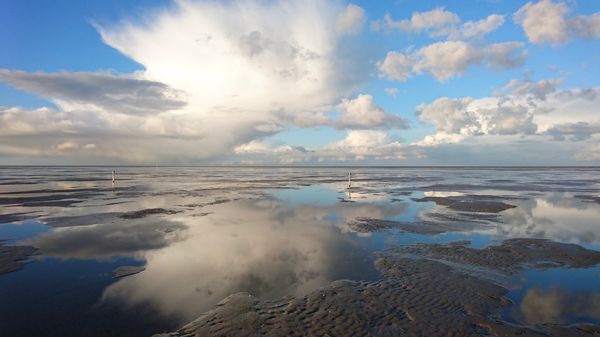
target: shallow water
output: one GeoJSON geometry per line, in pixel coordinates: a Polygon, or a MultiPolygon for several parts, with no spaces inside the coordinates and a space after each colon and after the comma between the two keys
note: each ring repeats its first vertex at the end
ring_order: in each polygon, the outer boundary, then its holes
{"type": "MultiPolygon", "coordinates": [[[[6,167],[0,169],[0,238],[5,244],[32,245],[41,250],[21,271],[0,275],[0,336],[141,336],[174,329],[198,316],[231,293],[245,291],[264,299],[303,295],[338,279],[373,280],[380,276],[373,266],[375,252],[400,245],[468,240],[478,249],[514,237],[535,237],[576,244],[600,251],[600,204],[580,196],[599,196],[600,169],[596,168],[298,168],[196,168],[133,167],[117,168],[117,184],[111,185],[111,167],[6,167]],[[518,207],[487,216],[453,210],[433,202],[415,202],[412,198],[457,196],[486,194],[518,207]],[[445,221],[463,225],[462,229],[434,234],[419,234],[397,229],[370,232],[358,231],[349,224],[359,217],[415,223],[422,221],[445,221]],[[111,271],[120,266],[145,266],[143,273],[115,279],[111,271]],[[143,216],[130,213],[157,207],[166,212],[143,216]],[[348,193],[346,172],[352,171],[352,189],[348,193]]],[[[579,298],[600,299],[599,269],[526,271],[507,295],[516,304],[501,313],[506,320],[520,324],[598,322],[599,301],[583,301],[579,298]],[[536,315],[538,306],[548,307],[551,302],[557,309],[536,315]]]]}

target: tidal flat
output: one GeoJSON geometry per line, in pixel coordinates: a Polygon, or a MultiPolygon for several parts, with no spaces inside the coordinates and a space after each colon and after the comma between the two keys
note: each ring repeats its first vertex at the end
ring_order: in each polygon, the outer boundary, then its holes
{"type": "Polygon", "coordinates": [[[309,167],[0,167],[0,336],[250,336],[596,336],[600,334],[600,181],[600,168],[567,168],[309,167]],[[117,173],[116,183],[110,182],[113,168],[117,173]],[[347,173],[353,174],[349,189],[347,173]]]}

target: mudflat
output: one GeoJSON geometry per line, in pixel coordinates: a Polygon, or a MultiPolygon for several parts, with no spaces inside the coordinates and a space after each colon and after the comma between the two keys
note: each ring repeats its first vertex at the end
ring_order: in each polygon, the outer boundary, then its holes
{"type": "Polygon", "coordinates": [[[384,277],[373,282],[338,281],[300,298],[291,297],[272,301],[263,301],[247,293],[237,293],[226,298],[205,314],[173,333],[161,334],[154,337],[225,336],[464,336],[598,336],[600,327],[586,324],[570,325],[546,324],[542,326],[520,326],[504,322],[498,315],[498,309],[513,304],[504,297],[508,290],[487,278],[469,272],[469,266],[485,267],[493,272],[516,273],[526,266],[533,266],[540,269],[554,267],[587,267],[600,263],[600,252],[585,249],[580,246],[533,239],[513,239],[496,246],[480,249],[466,248],[463,243],[442,245],[418,245],[394,248],[380,253],[375,265],[384,277]]]}

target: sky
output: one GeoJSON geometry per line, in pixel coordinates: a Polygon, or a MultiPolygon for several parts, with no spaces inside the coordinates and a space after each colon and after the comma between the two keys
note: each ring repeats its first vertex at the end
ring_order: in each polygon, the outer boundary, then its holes
{"type": "Polygon", "coordinates": [[[600,0],[472,1],[383,1],[261,0],[233,1],[153,0],[59,1],[7,0],[0,14],[0,165],[39,164],[168,165],[600,165],[600,0]]]}

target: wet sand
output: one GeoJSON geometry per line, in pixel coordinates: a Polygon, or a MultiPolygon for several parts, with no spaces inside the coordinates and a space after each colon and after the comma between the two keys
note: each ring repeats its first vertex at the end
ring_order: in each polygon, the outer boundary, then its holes
{"type": "Polygon", "coordinates": [[[594,202],[600,204],[600,196],[586,195],[575,195],[575,198],[581,199],[588,202],[594,202]]]}
{"type": "Polygon", "coordinates": [[[587,250],[579,246],[535,239],[515,239],[481,250],[465,247],[463,243],[443,245],[418,245],[394,248],[380,253],[375,265],[382,274],[381,280],[372,282],[336,281],[326,287],[299,298],[290,297],[272,301],[263,301],[247,293],[237,293],[226,298],[209,311],[176,332],[158,335],[162,337],[222,336],[443,336],[598,336],[600,327],[584,324],[564,326],[556,324],[547,324],[532,326],[519,326],[503,322],[497,310],[512,305],[504,296],[509,291],[486,277],[479,277],[464,266],[477,266],[501,273],[516,273],[526,266],[533,266],[540,269],[554,267],[586,267],[600,263],[600,252],[587,250]]]}
{"type": "Polygon", "coordinates": [[[143,218],[150,215],[156,215],[161,214],[170,215],[182,212],[181,211],[164,209],[165,208],[149,208],[151,209],[146,209],[142,210],[129,212],[119,215],[120,218],[125,219],[138,219],[143,218]]]}
{"type": "Polygon", "coordinates": [[[10,246],[4,245],[0,241],[0,274],[8,273],[20,270],[28,261],[31,255],[35,254],[38,250],[34,247],[28,246],[10,246]]]}
{"type": "Polygon", "coordinates": [[[523,266],[538,269],[565,267],[584,268],[593,266],[600,263],[600,252],[586,249],[580,246],[573,244],[558,243],[542,239],[507,239],[501,245],[488,247],[481,250],[464,246],[467,242],[445,245],[419,244],[395,248],[394,253],[404,253],[426,258],[459,263],[466,265],[483,267],[507,273],[514,273],[520,271],[523,266]]]}
{"type": "Polygon", "coordinates": [[[140,273],[144,271],[146,267],[140,266],[120,266],[113,270],[113,276],[116,278],[120,278],[140,273]]]}
{"type": "Polygon", "coordinates": [[[448,232],[470,230],[474,228],[474,224],[471,224],[463,222],[459,223],[451,222],[440,222],[420,221],[406,222],[359,217],[353,220],[348,223],[349,228],[359,233],[368,233],[392,229],[417,234],[424,234],[428,235],[445,233],[448,232]]]}
{"type": "Polygon", "coordinates": [[[416,202],[434,202],[438,205],[446,206],[450,209],[457,211],[469,212],[498,213],[508,209],[515,208],[516,206],[496,200],[500,198],[495,196],[471,195],[466,196],[436,197],[413,198],[412,200],[416,202]]]}
{"type": "MultiPolygon", "coordinates": [[[[233,178],[203,175],[193,187],[164,184],[151,173],[148,179],[159,182],[159,188],[147,186],[136,178],[113,189],[104,177],[61,180],[93,182],[96,187],[64,188],[53,184],[0,193],[0,205],[5,206],[7,214],[0,214],[0,222],[10,223],[29,219],[38,220],[52,229],[17,243],[38,247],[44,258],[112,261],[119,257],[152,258],[147,260],[127,260],[102,272],[123,292],[114,292],[119,308],[130,304],[132,291],[145,283],[132,281],[146,279],[158,285],[140,298],[164,300],[153,293],[165,293],[176,304],[160,314],[171,315],[192,302],[197,310],[192,314],[141,334],[125,321],[122,335],[147,335],[160,331],[170,331],[195,317],[223,297],[238,291],[253,292],[233,294],[189,324],[166,336],[349,336],[600,336],[599,326],[571,325],[573,320],[534,319],[531,326],[519,326],[503,321],[513,319],[500,313],[513,304],[507,298],[510,278],[520,276],[524,268],[587,268],[600,262],[599,253],[576,246],[537,239],[514,239],[486,249],[473,249],[467,241],[448,244],[413,244],[426,237],[425,242],[442,242],[466,238],[459,233],[440,235],[452,232],[475,232],[474,245],[482,245],[475,236],[490,229],[513,229],[503,224],[516,224],[510,235],[498,235],[492,242],[510,237],[547,237],[566,242],[595,243],[594,210],[598,203],[597,188],[589,187],[593,179],[556,182],[545,177],[486,180],[476,179],[455,180],[412,175],[407,177],[381,176],[377,173],[353,179],[352,200],[345,189],[344,175],[328,174],[317,175],[294,173],[283,179],[270,179],[249,174],[233,178]],[[181,260],[167,260],[162,266],[156,258],[173,246],[216,232],[221,233],[227,249],[252,242],[243,230],[253,220],[252,216],[236,218],[241,229],[230,226],[231,215],[200,223],[188,219],[241,212],[239,199],[261,199],[262,212],[274,208],[273,219],[261,217],[255,220],[281,231],[297,223],[299,229],[306,231],[310,222],[326,228],[340,229],[344,238],[358,246],[375,242],[374,247],[354,255],[341,255],[360,276],[331,277],[300,292],[283,291],[268,297],[256,290],[296,283],[295,275],[319,276],[319,264],[297,270],[288,268],[321,252],[326,258],[336,251],[323,249],[341,242],[331,240],[322,245],[308,245],[306,250],[285,249],[254,264],[224,263],[197,275],[177,272],[204,265],[189,263],[191,259],[215,260],[215,249],[196,251],[191,248],[211,241],[198,239],[198,244],[180,245],[181,260]],[[552,225],[573,218],[574,211],[558,219],[542,216],[566,202],[569,207],[575,207],[583,225],[577,233],[587,241],[561,234],[573,232],[573,222],[565,221],[564,228],[552,225]],[[172,296],[166,289],[186,288],[212,274],[215,281],[194,289],[204,297],[172,296]],[[235,279],[242,285],[214,296],[213,284],[235,279]],[[271,197],[275,189],[298,190],[299,198],[288,205],[285,197],[271,197]],[[331,196],[322,190],[301,188],[323,183],[334,184],[331,196]],[[374,276],[365,278],[357,260],[366,256],[364,264],[370,266],[374,276]],[[230,265],[235,272],[248,266],[248,272],[223,276],[219,273],[230,265]],[[410,241],[398,247],[394,240],[396,235],[410,241]],[[389,241],[393,248],[378,246],[381,238],[389,241]],[[381,274],[380,280],[373,269],[372,256],[377,258],[375,265],[381,274]],[[230,203],[235,205],[225,209],[210,207],[230,203]],[[170,281],[159,283],[155,280],[163,275],[170,281]],[[330,281],[346,277],[356,281],[330,281]],[[288,293],[296,296],[276,299],[288,293]]],[[[0,246],[0,274],[6,264],[20,269],[36,248],[0,246]]],[[[283,245],[294,247],[299,231],[284,235],[283,245]]],[[[322,238],[324,231],[314,231],[306,235],[310,242],[322,238]]],[[[271,247],[276,238],[255,243],[253,247],[271,247]]],[[[78,308],[66,313],[63,322],[73,320],[73,314],[88,308],[78,308]]],[[[532,290],[529,299],[546,295],[543,290],[532,290]]],[[[329,261],[331,268],[339,268],[341,259],[329,261]]],[[[9,304],[25,306],[31,305],[20,300],[9,304]]],[[[148,326],[147,316],[139,325],[148,326]]]]}

